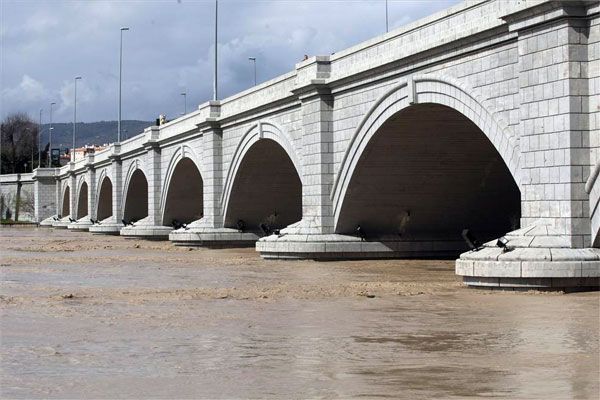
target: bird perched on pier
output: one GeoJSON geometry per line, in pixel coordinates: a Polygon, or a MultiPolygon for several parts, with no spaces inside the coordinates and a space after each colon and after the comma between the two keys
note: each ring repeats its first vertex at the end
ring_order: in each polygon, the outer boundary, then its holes
{"type": "Polygon", "coordinates": [[[244,232],[246,225],[244,221],[240,219],[239,219],[236,224],[236,228],[237,228],[239,232],[244,232]]]}
{"type": "Polygon", "coordinates": [[[358,224],[355,230],[356,233],[361,240],[362,241],[364,241],[366,238],[366,234],[362,227],[359,225],[358,224]]]}

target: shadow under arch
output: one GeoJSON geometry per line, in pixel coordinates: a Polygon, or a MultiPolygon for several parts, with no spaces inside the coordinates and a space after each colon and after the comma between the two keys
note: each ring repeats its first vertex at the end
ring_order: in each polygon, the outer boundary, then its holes
{"type": "Polygon", "coordinates": [[[226,175],[224,183],[224,188],[221,199],[222,211],[224,215],[229,205],[233,185],[243,160],[246,154],[254,144],[265,139],[269,139],[277,143],[280,147],[285,152],[292,163],[301,182],[303,178],[302,167],[299,156],[300,154],[293,141],[286,131],[273,122],[268,121],[260,121],[252,125],[245,133],[239,142],[235,150],[226,175]]]}
{"type": "Polygon", "coordinates": [[[101,221],[112,216],[113,200],[113,187],[111,179],[105,175],[101,178],[98,191],[97,210],[96,219],[101,221]]]}
{"type": "Polygon", "coordinates": [[[133,170],[128,178],[125,192],[123,219],[128,222],[138,221],[148,216],[148,183],[144,172],[138,168],[133,169],[133,170]]]}
{"type": "Polygon", "coordinates": [[[259,226],[264,223],[271,229],[279,229],[300,220],[302,215],[302,183],[298,172],[288,152],[274,139],[259,138],[249,143],[243,153],[243,157],[239,162],[232,180],[227,198],[224,226],[230,228],[237,228],[238,221],[243,221],[246,230],[259,233],[263,230],[259,226]]]}
{"type": "Polygon", "coordinates": [[[83,181],[80,184],[79,191],[77,199],[77,204],[76,208],[77,212],[75,218],[75,219],[79,219],[84,217],[88,215],[88,187],[87,182],[83,181]]]}
{"type": "Polygon", "coordinates": [[[184,156],[178,158],[173,167],[168,169],[165,190],[163,193],[162,216],[162,225],[175,227],[179,224],[186,224],[202,218],[203,214],[203,179],[197,164],[189,157],[184,156]]]}
{"type": "Polygon", "coordinates": [[[70,215],[70,187],[69,185],[65,185],[65,187],[63,191],[62,199],[61,212],[61,217],[65,217],[70,215]]]}
{"type": "Polygon", "coordinates": [[[357,163],[371,139],[391,116],[412,105],[423,103],[432,103],[449,107],[457,111],[476,125],[494,147],[512,175],[517,184],[520,185],[520,149],[517,136],[508,126],[504,119],[498,118],[494,109],[483,105],[484,101],[475,91],[452,78],[440,75],[428,74],[414,76],[392,86],[371,106],[360,122],[351,138],[335,179],[330,197],[333,203],[334,215],[334,222],[336,226],[349,183],[357,163]]]}
{"type": "Polygon", "coordinates": [[[484,240],[492,239],[518,227],[520,216],[520,192],[513,175],[492,143],[476,124],[457,110],[444,105],[429,103],[420,103],[403,107],[394,113],[385,115],[385,120],[369,135],[355,161],[336,214],[336,233],[354,234],[359,224],[367,238],[395,237],[399,240],[436,240],[455,243],[456,248],[449,247],[448,252],[465,250],[461,235],[462,228],[470,228],[484,240]]]}

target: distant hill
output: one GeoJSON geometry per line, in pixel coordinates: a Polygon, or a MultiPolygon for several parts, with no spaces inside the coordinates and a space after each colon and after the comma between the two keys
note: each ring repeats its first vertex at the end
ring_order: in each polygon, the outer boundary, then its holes
{"type": "MultiPolygon", "coordinates": [[[[76,130],[76,147],[87,145],[101,145],[107,143],[115,142],[117,138],[117,121],[101,121],[89,123],[77,123],[76,130]]],[[[72,146],[72,139],[73,127],[72,123],[53,123],[53,128],[52,142],[54,148],[59,147],[63,148],[72,146]]],[[[121,122],[122,132],[121,141],[143,132],[144,129],[154,124],[155,122],[134,120],[125,120],[121,122]]],[[[48,134],[49,124],[43,124],[42,141],[44,147],[48,141],[48,134]]]]}

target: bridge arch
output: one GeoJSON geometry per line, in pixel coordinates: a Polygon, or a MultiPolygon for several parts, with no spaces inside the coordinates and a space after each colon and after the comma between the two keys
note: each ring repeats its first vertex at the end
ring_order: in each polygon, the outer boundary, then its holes
{"type": "Polygon", "coordinates": [[[88,185],[85,179],[85,177],[81,177],[79,180],[77,187],[78,187],[77,193],[76,214],[74,219],[79,219],[84,217],[88,215],[88,210],[89,194],[88,185]]]}
{"type": "Polygon", "coordinates": [[[98,180],[98,186],[96,191],[97,195],[96,204],[97,209],[96,212],[96,219],[101,221],[112,216],[113,196],[113,185],[111,180],[107,174],[106,169],[103,169],[100,174],[98,180]]]}
{"type": "Polygon", "coordinates": [[[492,112],[482,105],[482,101],[453,80],[447,78],[423,75],[399,83],[386,92],[371,108],[361,121],[352,137],[335,180],[332,195],[336,233],[350,233],[356,226],[372,224],[369,229],[381,234],[391,234],[392,224],[402,232],[410,221],[414,230],[451,228],[455,232],[462,220],[467,226],[472,219],[467,209],[481,202],[492,210],[481,216],[481,221],[493,219],[493,196],[507,192],[503,205],[495,211],[511,214],[495,227],[517,224],[513,212],[520,213],[519,170],[519,148],[517,139],[504,122],[496,118],[492,112]],[[438,198],[438,205],[427,204],[434,198],[438,198]],[[504,191],[498,191],[496,185],[503,185],[504,191]],[[393,211],[394,207],[403,208],[393,211]]]}
{"type": "Polygon", "coordinates": [[[62,200],[61,209],[61,215],[60,213],[61,219],[70,215],[70,187],[68,184],[64,184],[61,196],[62,200]]]}
{"type": "Polygon", "coordinates": [[[202,218],[204,210],[203,207],[203,197],[204,193],[203,176],[201,164],[194,150],[190,147],[186,145],[182,145],[175,152],[171,158],[167,169],[161,195],[160,201],[162,221],[162,225],[171,226],[176,220],[180,223],[189,223],[195,220],[202,218]]]}
{"type": "Polygon", "coordinates": [[[123,219],[128,222],[140,220],[148,216],[148,182],[140,160],[136,158],[130,165],[127,173],[123,191],[124,195],[124,204],[123,219]]]}
{"type": "Polygon", "coordinates": [[[287,133],[271,121],[260,121],[249,128],[238,144],[229,167],[222,197],[222,209],[225,227],[235,227],[238,220],[243,220],[249,230],[258,230],[259,223],[266,222],[272,227],[284,227],[301,219],[302,199],[302,173],[299,153],[287,133]]]}

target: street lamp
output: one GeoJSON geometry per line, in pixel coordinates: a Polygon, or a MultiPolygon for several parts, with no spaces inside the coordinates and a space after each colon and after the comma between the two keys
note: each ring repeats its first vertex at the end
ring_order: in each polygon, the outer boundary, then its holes
{"type": "Polygon", "coordinates": [[[122,56],[123,50],[122,52],[123,46],[123,31],[127,31],[130,29],[127,27],[122,27],[120,30],[120,53],[119,76],[119,94],[118,117],[118,129],[117,142],[121,142],[121,119],[122,113],[121,109],[122,95],[122,56]]]}
{"type": "Polygon", "coordinates": [[[386,27],[386,33],[389,32],[389,28],[388,9],[388,0],[385,0],[385,9],[386,27]]]}
{"type": "Polygon", "coordinates": [[[82,79],[81,76],[78,76],[74,78],[74,110],[73,131],[72,146],[71,157],[71,161],[74,162],[75,160],[74,156],[75,152],[76,136],[76,122],[77,100],[77,81],[82,79]]]}
{"type": "Polygon", "coordinates": [[[215,12],[214,17],[215,21],[214,22],[215,26],[214,47],[214,71],[213,94],[213,100],[217,102],[218,96],[218,84],[217,86],[218,78],[218,53],[217,49],[218,37],[218,0],[215,0],[215,12]]]}
{"type": "Polygon", "coordinates": [[[181,95],[182,97],[183,95],[184,101],[184,112],[181,114],[183,115],[187,114],[187,101],[186,94],[187,96],[186,92],[182,92],[181,95]]]}
{"type": "Polygon", "coordinates": [[[40,109],[39,116],[38,136],[38,168],[42,167],[41,166],[41,142],[42,122],[42,115],[43,109],[40,109]]]}
{"type": "Polygon", "coordinates": [[[256,57],[249,57],[248,59],[253,62],[254,70],[254,86],[256,86],[257,82],[256,65],[256,57]]]}
{"type": "Polygon", "coordinates": [[[49,142],[48,161],[48,167],[52,167],[51,159],[52,139],[52,132],[54,128],[53,129],[52,122],[52,113],[53,107],[56,103],[51,101],[50,106],[50,118],[49,137],[49,142]]]}

